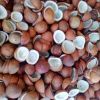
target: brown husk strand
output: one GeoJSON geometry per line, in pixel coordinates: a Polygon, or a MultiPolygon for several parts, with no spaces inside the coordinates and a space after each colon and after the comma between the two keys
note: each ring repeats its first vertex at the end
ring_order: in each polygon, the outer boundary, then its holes
{"type": "Polygon", "coordinates": [[[0,100],[75,100],[100,100],[100,41],[100,0],[0,0],[0,100]]]}

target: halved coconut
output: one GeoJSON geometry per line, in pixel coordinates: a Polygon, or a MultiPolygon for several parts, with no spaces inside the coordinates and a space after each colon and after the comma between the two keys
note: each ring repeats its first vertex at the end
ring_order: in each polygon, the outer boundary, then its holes
{"type": "Polygon", "coordinates": [[[0,6],[0,19],[5,19],[6,18],[8,14],[7,15],[7,11],[1,4],[0,6]]]}
{"type": "Polygon", "coordinates": [[[55,93],[54,99],[57,100],[67,100],[68,98],[68,93],[66,92],[60,92],[56,94],[55,93]]]}
{"type": "Polygon", "coordinates": [[[56,2],[52,1],[48,0],[50,1],[46,1],[44,4],[44,7],[46,7],[50,6],[54,11],[55,12],[59,11],[58,10],[58,6],[56,2]]]}
{"type": "Polygon", "coordinates": [[[18,31],[14,31],[10,33],[9,38],[9,42],[13,44],[20,44],[21,42],[21,36],[22,32],[18,31]]]}
{"type": "Polygon", "coordinates": [[[25,47],[21,46],[23,47],[19,47],[15,50],[14,55],[15,59],[21,62],[25,61],[29,54],[29,50],[25,47]]]}
{"type": "Polygon", "coordinates": [[[83,36],[77,36],[73,41],[74,44],[77,49],[83,49],[85,44],[85,37],[83,36]]]}
{"type": "Polygon", "coordinates": [[[64,40],[66,41],[63,41],[62,46],[62,51],[67,54],[72,54],[75,50],[75,46],[73,42],[68,40],[64,40]]]}
{"type": "Polygon", "coordinates": [[[77,87],[79,90],[79,92],[83,93],[87,91],[89,88],[89,83],[87,81],[83,80],[79,80],[77,83],[77,87]]]}
{"type": "Polygon", "coordinates": [[[89,38],[90,42],[96,43],[99,39],[100,41],[100,33],[96,32],[91,32],[93,33],[89,34],[89,38]]]}
{"type": "Polygon", "coordinates": [[[85,13],[88,9],[88,4],[84,1],[80,1],[78,4],[78,9],[80,13],[85,13]]]}
{"type": "Polygon", "coordinates": [[[30,51],[26,59],[26,61],[27,63],[32,65],[36,64],[39,59],[39,52],[35,50],[30,50],[30,51]]]}
{"type": "Polygon", "coordinates": [[[50,57],[48,60],[49,66],[50,64],[50,69],[53,71],[57,72],[61,70],[63,66],[62,63],[61,59],[56,57],[50,57]]]}
{"type": "Polygon", "coordinates": [[[17,25],[17,29],[21,30],[22,31],[27,31],[28,29],[29,28],[27,23],[25,22],[20,22],[15,25],[17,25]]]}
{"type": "Polygon", "coordinates": [[[55,21],[60,21],[63,17],[63,13],[59,8],[58,10],[55,14],[55,21]]]}
{"type": "Polygon", "coordinates": [[[68,96],[71,97],[73,97],[77,95],[78,93],[79,95],[79,89],[71,89],[69,92],[68,96]]]}
{"type": "Polygon", "coordinates": [[[90,28],[89,29],[90,31],[94,31],[98,29],[99,27],[99,22],[98,21],[94,21],[90,28]]]}
{"type": "Polygon", "coordinates": [[[78,15],[78,11],[76,10],[75,10],[71,12],[70,16],[77,16],[78,15]]]}
{"type": "Polygon", "coordinates": [[[11,14],[11,19],[15,22],[21,22],[23,19],[23,17],[21,13],[17,11],[13,11],[11,14]]]}
{"type": "Polygon", "coordinates": [[[65,36],[64,32],[60,30],[56,30],[53,35],[53,40],[54,38],[55,43],[60,44],[65,40],[65,36]]]}
{"type": "Polygon", "coordinates": [[[88,60],[87,67],[89,69],[91,69],[98,66],[98,62],[99,62],[97,58],[95,56],[94,58],[89,61],[88,60]]]}
{"type": "Polygon", "coordinates": [[[69,100],[76,100],[72,97],[70,98],[67,99],[69,100]]]}

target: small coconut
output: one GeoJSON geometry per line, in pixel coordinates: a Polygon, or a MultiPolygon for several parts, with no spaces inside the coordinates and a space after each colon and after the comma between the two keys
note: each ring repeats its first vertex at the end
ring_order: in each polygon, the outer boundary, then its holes
{"type": "Polygon", "coordinates": [[[72,29],[73,27],[74,29],[79,27],[80,23],[80,18],[77,16],[72,16],[70,19],[70,23],[69,23],[72,29]]]}
{"type": "Polygon", "coordinates": [[[79,1],[78,5],[78,9],[80,13],[85,13],[88,9],[88,4],[84,1],[79,1]]]}
{"type": "Polygon", "coordinates": [[[90,28],[89,29],[90,31],[94,31],[98,29],[99,27],[99,22],[98,21],[94,21],[90,28]]]}
{"type": "Polygon", "coordinates": [[[93,33],[89,34],[89,38],[90,42],[96,43],[99,39],[100,41],[100,34],[97,32],[91,32],[93,33]]]}
{"type": "Polygon", "coordinates": [[[15,23],[9,20],[3,20],[2,25],[4,31],[8,33],[9,33],[16,30],[16,26],[15,23]]]}
{"type": "Polygon", "coordinates": [[[50,6],[53,10],[55,12],[59,11],[58,10],[58,6],[56,2],[52,1],[47,1],[44,3],[44,7],[46,7],[50,6]]]}
{"type": "Polygon", "coordinates": [[[54,38],[55,43],[60,44],[65,40],[65,36],[64,32],[60,30],[56,30],[53,35],[53,40],[54,38]]]}
{"type": "Polygon", "coordinates": [[[58,10],[55,14],[55,21],[60,21],[63,17],[63,13],[59,8],[58,10]]]}
{"type": "Polygon", "coordinates": [[[71,89],[68,94],[69,97],[73,97],[77,95],[78,93],[79,95],[79,89],[71,89]]]}
{"type": "Polygon", "coordinates": [[[4,43],[5,42],[8,40],[8,34],[6,32],[2,31],[0,31],[0,45],[1,47],[4,43]]]}
{"type": "Polygon", "coordinates": [[[56,94],[55,93],[54,99],[57,100],[67,100],[68,98],[68,93],[66,92],[60,92],[56,94]]]}
{"type": "Polygon", "coordinates": [[[21,22],[23,19],[23,17],[21,13],[17,11],[13,11],[11,14],[11,19],[15,22],[21,22]]]}
{"type": "Polygon", "coordinates": [[[89,61],[88,60],[87,67],[89,69],[91,69],[98,66],[98,59],[96,57],[94,58],[89,61]]]}
{"type": "Polygon", "coordinates": [[[20,44],[21,42],[21,34],[23,34],[19,31],[14,31],[10,33],[9,38],[9,42],[13,44],[20,44]]]}
{"type": "Polygon", "coordinates": [[[37,33],[43,33],[47,31],[48,27],[47,23],[45,21],[41,21],[37,23],[34,27],[37,33]]]}
{"type": "Polygon", "coordinates": [[[77,87],[79,90],[79,92],[83,93],[87,91],[89,88],[89,83],[87,81],[83,80],[79,80],[77,83],[77,87]]]}
{"type": "Polygon", "coordinates": [[[25,61],[29,54],[29,50],[25,47],[21,46],[23,47],[19,47],[15,50],[14,55],[15,59],[21,62],[25,61]]]}
{"type": "Polygon", "coordinates": [[[66,41],[63,41],[62,46],[62,51],[67,54],[72,54],[75,50],[75,46],[73,42],[68,40],[64,40],[66,41]]]}
{"type": "Polygon", "coordinates": [[[0,19],[5,19],[6,18],[8,14],[7,15],[7,10],[5,9],[3,5],[0,4],[0,19]]]}
{"type": "Polygon", "coordinates": [[[29,28],[27,23],[25,22],[20,22],[15,25],[17,25],[17,29],[23,31],[27,31],[28,29],[29,28]]]}
{"type": "Polygon", "coordinates": [[[26,59],[26,61],[27,63],[32,65],[36,64],[39,59],[39,52],[35,50],[30,50],[28,55],[26,59]]]}
{"type": "Polygon", "coordinates": [[[81,36],[77,36],[73,41],[74,44],[77,49],[83,49],[85,45],[85,37],[81,36]]]}
{"type": "Polygon", "coordinates": [[[57,72],[61,70],[63,66],[62,63],[61,59],[56,57],[50,57],[48,60],[49,66],[50,64],[50,69],[53,71],[57,72]]]}
{"type": "Polygon", "coordinates": [[[43,14],[44,18],[48,24],[50,24],[54,23],[54,19],[55,15],[54,12],[50,7],[46,7],[44,10],[43,14]]]}

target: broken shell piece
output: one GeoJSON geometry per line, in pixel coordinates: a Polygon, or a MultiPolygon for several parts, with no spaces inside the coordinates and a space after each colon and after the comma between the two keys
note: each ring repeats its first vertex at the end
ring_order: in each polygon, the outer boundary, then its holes
{"type": "Polygon", "coordinates": [[[100,41],[100,34],[98,32],[94,32],[90,34],[89,35],[90,42],[96,43],[99,39],[100,41]]]}
{"type": "Polygon", "coordinates": [[[88,61],[87,66],[88,69],[91,69],[98,66],[98,59],[96,57],[92,59],[93,60],[88,61]]]}
{"type": "Polygon", "coordinates": [[[91,27],[92,23],[93,25],[93,20],[91,19],[88,20],[83,22],[83,24],[84,28],[88,28],[91,27]]]}
{"type": "Polygon", "coordinates": [[[77,83],[77,87],[81,93],[82,93],[86,92],[89,88],[89,83],[87,81],[83,80],[79,80],[77,83]]]}
{"type": "Polygon", "coordinates": [[[74,44],[77,49],[83,49],[85,44],[85,38],[82,36],[77,36],[73,41],[74,44]]]}
{"type": "Polygon", "coordinates": [[[7,11],[1,4],[0,6],[0,19],[5,19],[7,16],[7,11]]]}
{"type": "Polygon", "coordinates": [[[53,71],[57,72],[61,70],[63,66],[62,63],[61,59],[56,57],[50,57],[48,60],[49,66],[50,64],[50,69],[53,71]]]}
{"type": "Polygon", "coordinates": [[[23,34],[19,31],[14,31],[10,33],[9,38],[9,42],[13,44],[20,44],[21,42],[21,34],[23,34]]]}
{"type": "Polygon", "coordinates": [[[73,42],[68,40],[65,40],[62,44],[62,51],[67,54],[72,54],[75,50],[75,46],[73,42]]]}
{"type": "Polygon", "coordinates": [[[47,1],[44,3],[44,7],[46,7],[50,6],[53,10],[55,12],[59,11],[58,10],[58,6],[56,2],[52,1],[47,1]]]}
{"type": "Polygon", "coordinates": [[[30,50],[30,51],[27,58],[26,57],[26,62],[29,64],[33,65],[36,64],[39,59],[39,52],[35,50],[30,50]]]}
{"type": "Polygon", "coordinates": [[[55,21],[60,21],[63,17],[63,13],[59,8],[58,10],[55,14],[55,21]]]}
{"type": "Polygon", "coordinates": [[[0,46],[2,46],[4,42],[8,40],[8,34],[6,32],[0,31],[0,46]]]}
{"type": "Polygon", "coordinates": [[[20,22],[15,25],[17,25],[17,29],[21,30],[22,31],[27,31],[28,29],[28,24],[25,22],[20,22]]]}
{"type": "Polygon", "coordinates": [[[27,7],[31,8],[32,9],[36,8],[32,5],[32,4],[30,0],[25,0],[24,2],[24,6],[27,7]]]}
{"type": "Polygon", "coordinates": [[[88,4],[84,1],[80,1],[78,4],[78,9],[80,13],[85,13],[88,9],[88,4]]]}
{"type": "Polygon", "coordinates": [[[66,92],[60,92],[56,94],[55,93],[54,99],[57,100],[67,100],[68,96],[68,93],[66,92]]]}
{"type": "Polygon", "coordinates": [[[11,19],[15,22],[21,22],[23,19],[23,17],[21,13],[17,11],[13,11],[11,14],[11,19]]]}
{"type": "Polygon", "coordinates": [[[90,31],[94,31],[98,29],[99,27],[99,22],[98,21],[94,21],[92,25],[89,29],[90,31]]]}
{"type": "Polygon", "coordinates": [[[65,40],[65,36],[64,32],[60,30],[56,30],[53,35],[53,40],[54,38],[55,43],[60,44],[65,40]]]}
{"type": "Polygon", "coordinates": [[[75,96],[79,93],[79,89],[71,89],[69,92],[68,96],[70,97],[74,97],[75,96]]]}
{"type": "Polygon", "coordinates": [[[29,54],[29,50],[25,47],[19,47],[15,50],[14,55],[15,59],[21,62],[25,61],[29,54]]]}
{"type": "Polygon", "coordinates": [[[2,25],[4,31],[8,33],[9,33],[16,30],[16,26],[15,23],[10,20],[3,20],[2,25]]]}

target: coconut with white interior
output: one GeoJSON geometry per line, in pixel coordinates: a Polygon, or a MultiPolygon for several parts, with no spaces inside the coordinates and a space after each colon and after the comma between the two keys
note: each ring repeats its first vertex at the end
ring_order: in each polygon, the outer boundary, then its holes
{"type": "Polygon", "coordinates": [[[53,35],[54,42],[57,44],[61,44],[65,39],[65,35],[63,31],[59,30],[56,30],[53,35]]]}
{"type": "Polygon", "coordinates": [[[61,70],[63,66],[61,59],[57,57],[50,57],[48,60],[49,66],[50,64],[50,69],[53,71],[57,72],[61,70]]]}
{"type": "Polygon", "coordinates": [[[27,63],[32,65],[36,64],[39,59],[39,52],[35,50],[30,50],[28,55],[26,59],[26,61],[27,63]]]}

